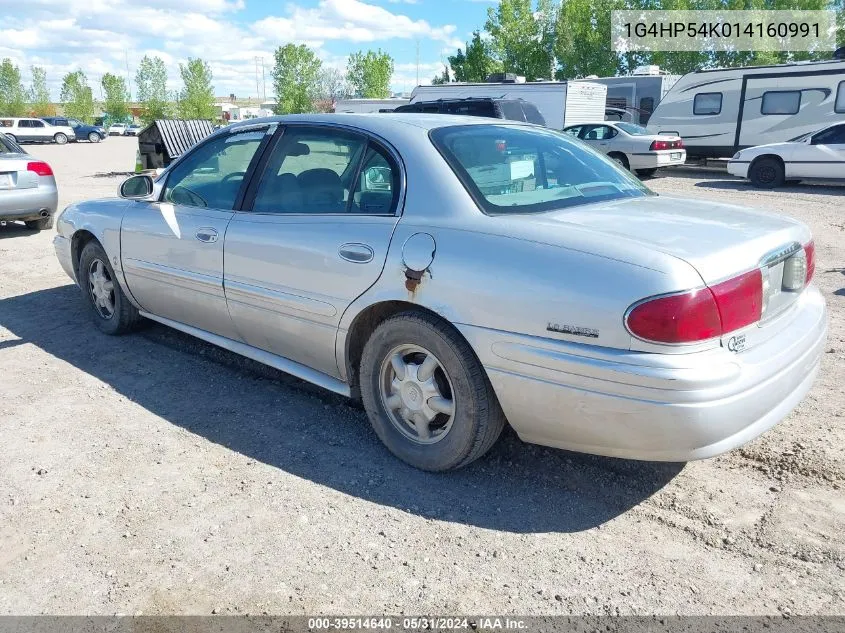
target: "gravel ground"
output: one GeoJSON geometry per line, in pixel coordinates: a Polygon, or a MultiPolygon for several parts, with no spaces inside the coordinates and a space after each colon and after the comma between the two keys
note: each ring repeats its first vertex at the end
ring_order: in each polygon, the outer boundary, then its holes
{"type": "MultiPolygon", "coordinates": [[[[97,333],[84,312],[78,290],[69,283],[52,253],[52,232],[33,233],[20,226],[0,226],[0,445],[0,614],[414,613],[585,614],[845,614],[845,429],[845,323],[845,188],[800,185],[770,194],[719,174],[677,173],[650,180],[654,190],[753,206],[798,217],[813,227],[818,253],[817,281],[830,304],[831,333],[820,376],[809,396],[787,420],[755,442],[719,458],[687,464],[652,464],[594,457],[524,445],[509,431],[489,456],[456,474],[432,475],[412,470],[391,457],[375,438],[361,409],[333,395],[155,324],[135,335],[115,339],[97,333]]],[[[31,153],[52,163],[60,184],[61,204],[114,193],[120,179],[91,175],[133,168],[136,140],[113,137],[100,145],[30,146],[31,153]]]]}

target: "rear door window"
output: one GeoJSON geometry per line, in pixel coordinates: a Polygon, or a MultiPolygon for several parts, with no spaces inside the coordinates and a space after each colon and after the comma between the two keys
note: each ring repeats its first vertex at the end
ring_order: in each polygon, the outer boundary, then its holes
{"type": "Polygon", "coordinates": [[[835,113],[845,113],[845,81],[841,81],[838,85],[834,109],[835,113]]]}
{"type": "Polygon", "coordinates": [[[522,106],[519,102],[503,100],[503,101],[498,102],[499,107],[501,110],[503,118],[516,121],[525,121],[524,113],[522,106]]]}

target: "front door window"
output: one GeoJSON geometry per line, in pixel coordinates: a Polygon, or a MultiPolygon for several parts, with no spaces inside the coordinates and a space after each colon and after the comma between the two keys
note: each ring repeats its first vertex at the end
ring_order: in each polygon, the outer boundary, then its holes
{"type": "Polygon", "coordinates": [[[229,134],[218,137],[206,143],[195,150],[184,160],[175,165],[167,179],[162,200],[176,205],[227,210],[233,210],[245,176],[266,133],[262,130],[229,134]]]}

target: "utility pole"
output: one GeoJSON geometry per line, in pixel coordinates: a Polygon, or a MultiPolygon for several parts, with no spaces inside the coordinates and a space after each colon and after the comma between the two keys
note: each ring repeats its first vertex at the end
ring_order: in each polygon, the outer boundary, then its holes
{"type": "Polygon", "coordinates": [[[128,99],[128,101],[132,102],[131,93],[131,83],[129,67],[128,58],[128,53],[126,49],[124,49],[125,56],[126,72],[128,99]]]}
{"type": "Polygon", "coordinates": [[[265,103],[267,99],[266,94],[266,81],[265,70],[264,59],[262,56],[261,60],[262,74],[262,90],[263,100],[265,103]]]}
{"type": "Polygon", "coordinates": [[[260,58],[256,55],[254,59],[255,59],[256,84],[256,95],[259,101],[261,97],[261,94],[259,85],[258,64],[260,58]]]}

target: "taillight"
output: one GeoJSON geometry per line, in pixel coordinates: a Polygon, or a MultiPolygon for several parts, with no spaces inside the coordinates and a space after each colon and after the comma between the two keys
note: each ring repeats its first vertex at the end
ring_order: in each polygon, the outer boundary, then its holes
{"type": "Polygon", "coordinates": [[[682,149],[684,146],[682,141],[680,140],[667,141],[663,140],[656,140],[651,143],[650,147],[650,151],[656,151],[674,149],[682,149]]]}
{"type": "Polygon", "coordinates": [[[53,172],[50,166],[45,162],[40,161],[36,162],[29,162],[27,165],[27,170],[35,173],[40,176],[53,176],[53,172]]]}
{"type": "Polygon", "coordinates": [[[815,267],[815,248],[814,241],[811,240],[809,243],[804,246],[807,267],[805,285],[809,285],[814,275],[815,267]]]}
{"type": "Polygon", "coordinates": [[[665,296],[644,301],[629,311],[626,321],[629,331],[638,338],[659,343],[694,343],[718,337],[756,322],[761,318],[763,301],[762,278],[760,270],[756,269],[716,285],[681,294],[665,296]]]}
{"type": "Polygon", "coordinates": [[[650,341],[664,343],[688,343],[710,339],[721,335],[722,331],[718,307],[710,288],[704,288],[682,294],[659,297],[642,303],[629,312],[627,319],[628,329],[637,337],[650,341]]]}
{"type": "Polygon", "coordinates": [[[722,333],[731,332],[761,320],[763,298],[762,277],[760,269],[756,269],[749,272],[711,287],[714,296],[719,309],[721,320],[722,333]]]}

